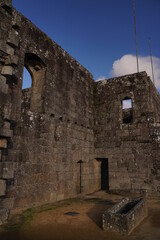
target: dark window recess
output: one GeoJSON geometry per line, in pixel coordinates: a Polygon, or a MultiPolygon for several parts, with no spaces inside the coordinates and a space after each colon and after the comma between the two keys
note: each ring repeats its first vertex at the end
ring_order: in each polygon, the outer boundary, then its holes
{"type": "Polygon", "coordinates": [[[79,184],[79,193],[82,193],[82,165],[83,161],[81,160],[80,159],[77,163],[79,164],[79,181],[78,179],[79,183],[78,186],[79,184]]]}
{"type": "Polygon", "coordinates": [[[128,98],[127,98],[123,100],[122,101],[122,123],[127,124],[132,123],[133,117],[133,112],[132,103],[132,99],[128,98]]]}
{"type": "Polygon", "coordinates": [[[3,4],[5,5],[2,5],[2,8],[11,15],[12,14],[12,10],[11,6],[6,5],[8,4],[3,4]]]}

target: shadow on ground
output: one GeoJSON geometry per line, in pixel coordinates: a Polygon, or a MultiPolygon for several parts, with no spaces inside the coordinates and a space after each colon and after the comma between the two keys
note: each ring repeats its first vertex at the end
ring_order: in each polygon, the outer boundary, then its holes
{"type": "Polygon", "coordinates": [[[102,214],[109,208],[115,204],[112,200],[102,200],[98,199],[97,203],[87,212],[87,216],[101,229],[102,229],[102,214]]]}

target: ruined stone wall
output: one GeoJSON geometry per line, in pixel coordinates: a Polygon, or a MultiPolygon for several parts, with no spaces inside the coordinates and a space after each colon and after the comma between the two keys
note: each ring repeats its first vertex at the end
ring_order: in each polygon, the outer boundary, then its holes
{"type": "Polygon", "coordinates": [[[159,149],[160,139],[160,97],[153,84],[145,72],[102,81],[94,82],[91,74],[65,51],[22,15],[13,8],[10,0],[3,0],[0,4],[0,224],[5,222],[11,209],[22,208],[55,201],[77,196],[82,193],[89,193],[101,189],[138,191],[158,195],[160,191],[160,153],[159,149]],[[28,70],[32,78],[32,87],[22,90],[24,66],[28,70]],[[126,100],[131,100],[131,106],[128,110],[122,106],[126,100]]]}
{"type": "Polygon", "coordinates": [[[160,98],[155,88],[145,72],[137,74],[129,75],[118,78],[101,81],[95,83],[94,95],[95,97],[95,158],[108,158],[109,166],[109,190],[128,190],[154,193],[158,193],[160,183],[158,180],[160,175],[159,160],[159,126],[156,122],[159,118],[159,104],[160,98]],[[125,110],[122,109],[122,101],[125,99],[132,99],[132,109],[128,110],[132,112],[131,121],[128,123],[124,123],[123,120],[125,110]]]}
{"type": "MultiPolygon", "coordinates": [[[[0,7],[1,39],[0,51],[5,53],[5,60],[1,61],[1,81],[4,91],[0,90],[0,95],[1,105],[10,110],[6,125],[10,134],[7,138],[0,138],[0,147],[3,152],[1,159],[1,163],[8,163],[7,170],[10,167],[10,176],[8,181],[3,175],[0,180],[0,183],[3,187],[3,192],[0,199],[3,209],[9,209],[29,207],[35,204],[42,204],[46,202],[52,202],[76,196],[81,193],[88,193],[97,190],[97,185],[94,175],[94,149],[93,118],[93,78],[91,74],[66,52],[11,6],[11,1],[5,1],[6,5],[0,7]],[[23,75],[24,65],[32,76],[32,88],[22,90],[23,75]],[[11,129],[9,123],[12,123],[11,129]]],[[[5,117],[1,113],[1,119],[5,117]]],[[[2,168],[0,164],[1,172],[2,168]]]]}

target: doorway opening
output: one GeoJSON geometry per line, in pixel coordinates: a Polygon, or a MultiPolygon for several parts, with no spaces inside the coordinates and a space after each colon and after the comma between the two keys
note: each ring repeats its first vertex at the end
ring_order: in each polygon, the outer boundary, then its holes
{"type": "Polygon", "coordinates": [[[106,158],[99,158],[97,159],[100,163],[100,190],[109,191],[109,174],[108,159],[106,158]]]}

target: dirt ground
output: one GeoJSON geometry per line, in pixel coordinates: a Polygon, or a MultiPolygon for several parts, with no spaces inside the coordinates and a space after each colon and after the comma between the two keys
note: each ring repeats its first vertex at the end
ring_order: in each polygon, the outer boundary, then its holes
{"type": "Polygon", "coordinates": [[[72,200],[72,204],[64,204],[57,208],[35,213],[30,221],[26,224],[21,226],[17,231],[0,232],[0,240],[66,240],[160,240],[160,200],[147,200],[148,208],[148,216],[129,236],[116,233],[106,232],[102,231],[102,213],[122,198],[122,196],[118,195],[108,194],[104,192],[98,192],[93,194],[85,196],[79,199],[72,200]],[[72,215],[65,214],[69,212],[73,212],[78,214],[72,215]]]}

